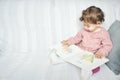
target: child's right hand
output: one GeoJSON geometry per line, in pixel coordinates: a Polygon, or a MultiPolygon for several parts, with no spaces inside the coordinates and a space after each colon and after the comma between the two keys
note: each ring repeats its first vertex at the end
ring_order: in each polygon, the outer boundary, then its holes
{"type": "Polygon", "coordinates": [[[64,45],[70,46],[69,41],[67,40],[63,40],[61,43],[64,45]]]}
{"type": "Polygon", "coordinates": [[[64,49],[67,50],[68,50],[70,45],[68,41],[69,40],[64,40],[61,42],[64,49]]]}

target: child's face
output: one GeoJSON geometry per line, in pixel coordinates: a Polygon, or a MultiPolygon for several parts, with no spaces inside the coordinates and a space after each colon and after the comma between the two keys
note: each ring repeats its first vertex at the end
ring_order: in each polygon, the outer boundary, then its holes
{"type": "Polygon", "coordinates": [[[93,24],[87,22],[83,22],[84,28],[86,30],[90,32],[94,32],[95,31],[100,27],[101,23],[93,24]]]}

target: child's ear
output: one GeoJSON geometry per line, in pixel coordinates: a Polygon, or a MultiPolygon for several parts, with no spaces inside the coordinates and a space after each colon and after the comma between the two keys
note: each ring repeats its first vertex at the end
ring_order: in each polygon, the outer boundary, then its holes
{"type": "Polygon", "coordinates": [[[98,26],[99,24],[103,24],[101,23],[103,22],[97,21],[98,26]]]}

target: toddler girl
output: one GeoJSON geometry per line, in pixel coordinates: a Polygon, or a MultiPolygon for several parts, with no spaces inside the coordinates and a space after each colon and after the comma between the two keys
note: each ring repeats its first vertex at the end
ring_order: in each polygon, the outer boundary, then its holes
{"type": "MultiPolygon", "coordinates": [[[[77,35],[66,40],[64,40],[63,39],[62,44],[66,46],[70,46],[70,45],[74,44],[80,47],[81,49],[86,50],[90,52],[94,53],[95,57],[99,58],[106,57],[110,51],[112,47],[112,43],[110,39],[110,37],[107,31],[108,30],[106,30],[102,27],[101,26],[101,25],[104,20],[104,15],[103,11],[99,8],[94,6],[91,6],[89,7],[85,10],[83,10],[82,15],[80,18],[80,22],[81,20],[83,24],[83,28],[76,34],[77,35]]],[[[93,74],[99,71],[100,69],[100,67],[98,67],[92,70],[92,72],[93,74]]]]}

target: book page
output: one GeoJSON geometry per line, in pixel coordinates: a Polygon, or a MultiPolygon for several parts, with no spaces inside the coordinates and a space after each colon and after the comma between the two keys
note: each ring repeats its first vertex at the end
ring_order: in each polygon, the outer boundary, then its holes
{"type": "Polygon", "coordinates": [[[81,49],[77,46],[75,45],[71,45],[68,49],[64,49],[62,45],[60,45],[56,47],[57,53],[61,58],[62,59],[65,61],[70,63],[80,68],[85,69],[91,70],[99,66],[100,66],[105,63],[109,61],[107,58],[96,58],[93,53],[86,51],[85,51],[81,49]]]}

